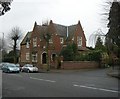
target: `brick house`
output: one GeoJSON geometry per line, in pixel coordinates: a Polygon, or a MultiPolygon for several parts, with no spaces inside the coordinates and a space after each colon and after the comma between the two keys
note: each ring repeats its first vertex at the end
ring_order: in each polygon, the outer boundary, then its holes
{"type": "Polygon", "coordinates": [[[86,40],[84,32],[81,25],[80,21],[78,21],[78,24],[69,26],[66,26],[58,24],[52,22],[52,19],[49,24],[37,25],[36,21],[35,23],[32,31],[27,33],[20,45],[21,46],[20,55],[20,64],[23,65],[27,63],[34,64],[39,68],[43,68],[47,63],[46,58],[47,60],[47,52],[50,59],[49,60],[51,67],[52,68],[56,68],[56,61],[57,57],[60,53],[63,47],[64,47],[68,44],[74,42],[76,44],[77,44],[79,50],[82,51],[86,50],[86,40]],[[47,43],[47,42],[46,38],[49,37],[49,43],[47,43]],[[47,51],[45,50],[48,49],[47,51]],[[46,44],[50,44],[48,45],[46,44]]]}

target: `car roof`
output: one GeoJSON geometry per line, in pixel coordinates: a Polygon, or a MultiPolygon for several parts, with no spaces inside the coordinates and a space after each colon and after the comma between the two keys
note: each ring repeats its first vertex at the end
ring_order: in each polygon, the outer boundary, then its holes
{"type": "Polygon", "coordinates": [[[23,66],[33,66],[33,64],[26,64],[23,66]]]}

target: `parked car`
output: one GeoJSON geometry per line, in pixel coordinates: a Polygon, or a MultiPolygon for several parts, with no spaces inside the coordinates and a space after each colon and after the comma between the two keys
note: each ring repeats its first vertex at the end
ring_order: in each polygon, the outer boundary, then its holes
{"type": "Polygon", "coordinates": [[[9,63],[3,62],[1,63],[0,64],[0,69],[1,71],[2,67],[6,65],[6,64],[10,64],[9,63]]]}
{"type": "Polygon", "coordinates": [[[38,68],[34,66],[31,64],[25,64],[21,69],[22,72],[29,72],[27,73],[32,72],[38,72],[38,68]]]}
{"type": "Polygon", "coordinates": [[[3,63],[0,63],[0,71],[2,69],[3,63]]]}
{"type": "Polygon", "coordinates": [[[2,71],[7,73],[14,72],[19,73],[20,71],[19,66],[18,68],[15,64],[7,63],[6,64],[2,66],[2,71]]]}
{"type": "Polygon", "coordinates": [[[21,68],[20,64],[15,64],[19,69],[21,72],[21,68]]]}

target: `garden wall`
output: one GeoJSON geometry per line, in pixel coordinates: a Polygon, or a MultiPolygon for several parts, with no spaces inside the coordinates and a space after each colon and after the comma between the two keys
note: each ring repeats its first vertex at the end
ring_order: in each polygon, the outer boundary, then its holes
{"type": "Polygon", "coordinates": [[[99,67],[99,63],[94,61],[64,61],[61,66],[61,69],[85,69],[98,68],[99,67]]]}

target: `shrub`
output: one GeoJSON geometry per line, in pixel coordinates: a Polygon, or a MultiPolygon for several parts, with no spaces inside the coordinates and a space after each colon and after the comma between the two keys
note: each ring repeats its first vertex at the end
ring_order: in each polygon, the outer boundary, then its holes
{"type": "Polygon", "coordinates": [[[61,54],[64,58],[63,60],[66,61],[96,61],[100,62],[102,57],[101,53],[103,52],[100,50],[92,50],[91,52],[85,53],[78,53],[77,48],[77,46],[73,43],[74,44],[69,44],[67,47],[62,49],[61,54]]]}

